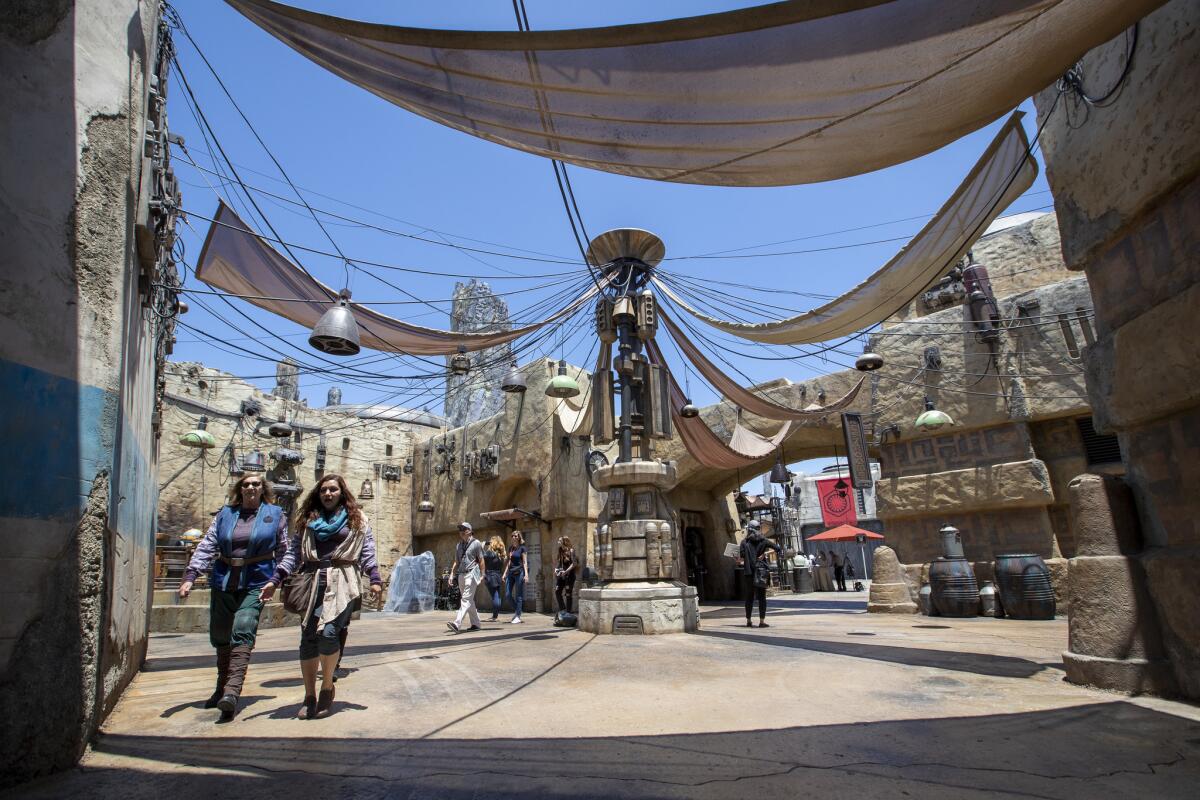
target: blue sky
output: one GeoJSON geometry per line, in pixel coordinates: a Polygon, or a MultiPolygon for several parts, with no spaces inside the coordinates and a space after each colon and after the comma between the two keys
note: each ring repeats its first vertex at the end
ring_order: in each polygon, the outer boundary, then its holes
{"type": "MultiPolygon", "coordinates": [[[[508,298],[512,312],[564,298],[577,280],[585,280],[549,162],[465,135],[410,114],[328,73],[283,45],[222,3],[205,0],[174,0],[183,22],[276,158],[313,207],[380,227],[482,249],[576,261],[574,265],[489,256],[415,241],[326,217],[326,228],[349,258],[482,278],[498,291],[521,291],[508,298]],[[556,273],[560,278],[522,278],[556,273]]],[[[745,253],[822,250],[779,257],[675,262],[670,268],[704,280],[731,281],[793,292],[833,296],[851,288],[889,259],[952,192],[993,136],[999,121],[925,157],[877,172],[823,184],[773,188],[725,188],[668,184],[571,168],[571,177],[585,224],[592,235],[613,227],[644,227],[663,237],[670,257],[746,248],[745,253]]],[[[378,371],[379,380],[351,380],[306,346],[307,330],[235,300],[190,295],[191,311],[181,320],[218,341],[181,327],[172,359],[199,361],[244,377],[269,391],[278,352],[333,373],[305,373],[300,389],[311,405],[323,405],[330,384],[342,387],[344,402],[382,402],[441,411],[441,382],[394,379],[433,372],[430,364],[364,352],[361,370],[378,371]]],[[[186,38],[176,33],[178,57],[199,106],[246,183],[294,200],[294,196],[186,38]]],[[[509,0],[424,3],[293,0],[303,8],[376,22],[438,28],[516,29],[509,0]]],[[[584,27],[668,18],[755,5],[731,2],[594,3],[529,1],[530,24],[537,29],[584,27]]],[[[359,271],[350,276],[356,301],[407,301],[398,287],[433,305],[378,305],[380,311],[432,327],[448,327],[447,302],[458,279],[379,269],[391,287],[359,271]]],[[[236,192],[177,153],[175,167],[191,217],[183,229],[186,264],[197,256],[220,193],[244,208],[236,192]]],[[[304,208],[260,193],[257,202],[286,240],[326,251],[333,248],[304,208]]],[[[170,127],[186,139],[188,153],[201,168],[214,165],[177,75],[169,96],[170,127]]],[[[796,380],[846,366],[847,357],[751,363],[744,371],[754,381],[783,376],[796,380]]],[[[523,362],[542,352],[585,364],[594,341],[582,324],[560,345],[560,335],[528,352],[523,362]]],[[[342,285],[343,267],[338,259],[307,257],[304,265],[327,284],[342,285]]],[[[1043,176],[1008,212],[1048,208],[1051,201],[1043,176]]],[[[781,317],[820,303],[803,295],[774,294],[781,317]]],[[[697,403],[714,402],[713,393],[693,380],[691,390],[697,403]]],[[[1032,103],[1023,104],[1031,139],[1035,125],[1032,103]]],[[[207,289],[188,275],[186,286],[207,289]]]]}

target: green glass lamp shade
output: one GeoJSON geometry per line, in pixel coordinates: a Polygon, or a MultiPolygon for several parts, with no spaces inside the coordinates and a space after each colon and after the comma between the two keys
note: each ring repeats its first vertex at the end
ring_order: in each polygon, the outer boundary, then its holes
{"type": "Polygon", "coordinates": [[[560,361],[557,375],[552,378],[545,391],[546,396],[563,399],[577,397],[580,393],[578,382],[567,374],[566,361],[560,361]]]}
{"type": "Polygon", "coordinates": [[[915,421],[915,427],[926,430],[936,430],[948,425],[953,425],[954,421],[948,414],[935,408],[929,408],[921,413],[915,421]]]}
{"type": "Polygon", "coordinates": [[[195,448],[208,449],[215,447],[217,443],[214,436],[206,430],[198,428],[185,433],[180,437],[179,442],[186,446],[195,448]]]}

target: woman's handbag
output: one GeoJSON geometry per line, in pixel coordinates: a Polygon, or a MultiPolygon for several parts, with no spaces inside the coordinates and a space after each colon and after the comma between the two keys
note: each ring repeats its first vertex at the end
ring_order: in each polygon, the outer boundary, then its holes
{"type": "Polygon", "coordinates": [[[763,588],[769,586],[770,576],[770,568],[765,559],[760,559],[755,564],[753,575],[753,583],[756,588],[763,588]]]}
{"type": "Polygon", "coordinates": [[[284,581],[281,591],[283,605],[288,612],[302,615],[307,611],[309,600],[312,594],[314,583],[317,579],[319,572],[298,570],[289,575],[284,581]]]}

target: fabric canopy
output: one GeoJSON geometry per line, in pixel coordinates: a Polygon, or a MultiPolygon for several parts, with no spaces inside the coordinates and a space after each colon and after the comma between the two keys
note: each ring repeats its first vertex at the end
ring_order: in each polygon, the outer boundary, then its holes
{"type": "Polygon", "coordinates": [[[1029,155],[1028,142],[1018,112],[1007,121],[965,180],[924,228],[893,258],[861,284],[819,308],[786,319],[761,323],[734,322],[715,318],[692,307],[656,277],[655,285],[676,304],[707,324],[741,338],[769,344],[797,344],[826,341],[853,333],[883,320],[904,307],[914,296],[940,277],[969,250],[995,218],[1031,185],[1037,174],[1037,164],[1029,155]]]}
{"type": "MultiPolygon", "coordinates": [[[[791,421],[785,422],[773,437],[764,437],[736,423],[730,442],[726,444],[708,426],[701,417],[684,418],[679,411],[688,400],[668,370],[671,389],[671,411],[673,424],[689,454],[705,467],[726,470],[745,468],[759,461],[777,449],[790,431],[791,421]]],[[[665,367],[665,361],[655,341],[651,339],[646,344],[648,356],[651,362],[665,367]]]]}
{"type": "Polygon", "coordinates": [[[806,541],[810,542],[817,541],[855,541],[857,536],[861,535],[870,540],[884,540],[883,535],[850,525],[844,524],[818,534],[807,537],[806,541]]]}
{"type": "MultiPolygon", "coordinates": [[[[241,296],[250,303],[306,327],[312,327],[337,298],[337,292],[317,281],[254,234],[235,212],[222,201],[211,225],[195,271],[197,278],[212,287],[241,296]]],[[[473,351],[507,343],[573,313],[599,290],[593,285],[546,319],[509,330],[479,333],[454,332],[416,326],[381,314],[361,305],[350,304],[359,326],[362,346],[379,350],[419,355],[442,355],[455,353],[460,346],[473,351]]]]}
{"type": "Polygon", "coordinates": [[[492,142],[593,169],[659,180],[730,186],[786,185],[832,180],[884,168],[923,155],[989,123],[1056,80],[1089,49],[1108,41],[1165,0],[790,0],[747,9],[654,23],[543,32],[444,31],[370,24],[300,10],[266,0],[226,0],[246,17],[303,55],[345,79],[413,113],[492,142]]]}
{"type": "Polygon", "coordinates": [[[741,386],[712,363],[678,327],[660,307],[659,317],[667,331],[684,355],[720,394],[743,409],[763,418],[777,420],[798,420],[809,419],[846,408],[856,397],[865,381],[865,375],[841,398],[826,406],[814,406],[804,409],[793,409],[770,401],[741,386]]]}

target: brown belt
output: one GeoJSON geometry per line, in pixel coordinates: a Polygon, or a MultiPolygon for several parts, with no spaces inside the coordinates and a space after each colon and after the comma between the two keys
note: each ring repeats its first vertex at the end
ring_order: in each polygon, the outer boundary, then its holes
{"type": "Polygon", "coordinates": [[[274,559],[275,555],[273,551],[262,555],[246,558],[238,558],[228,557],[222,554],[218,556],[218,560],[229,566],[237,568],[274,559]]]}

